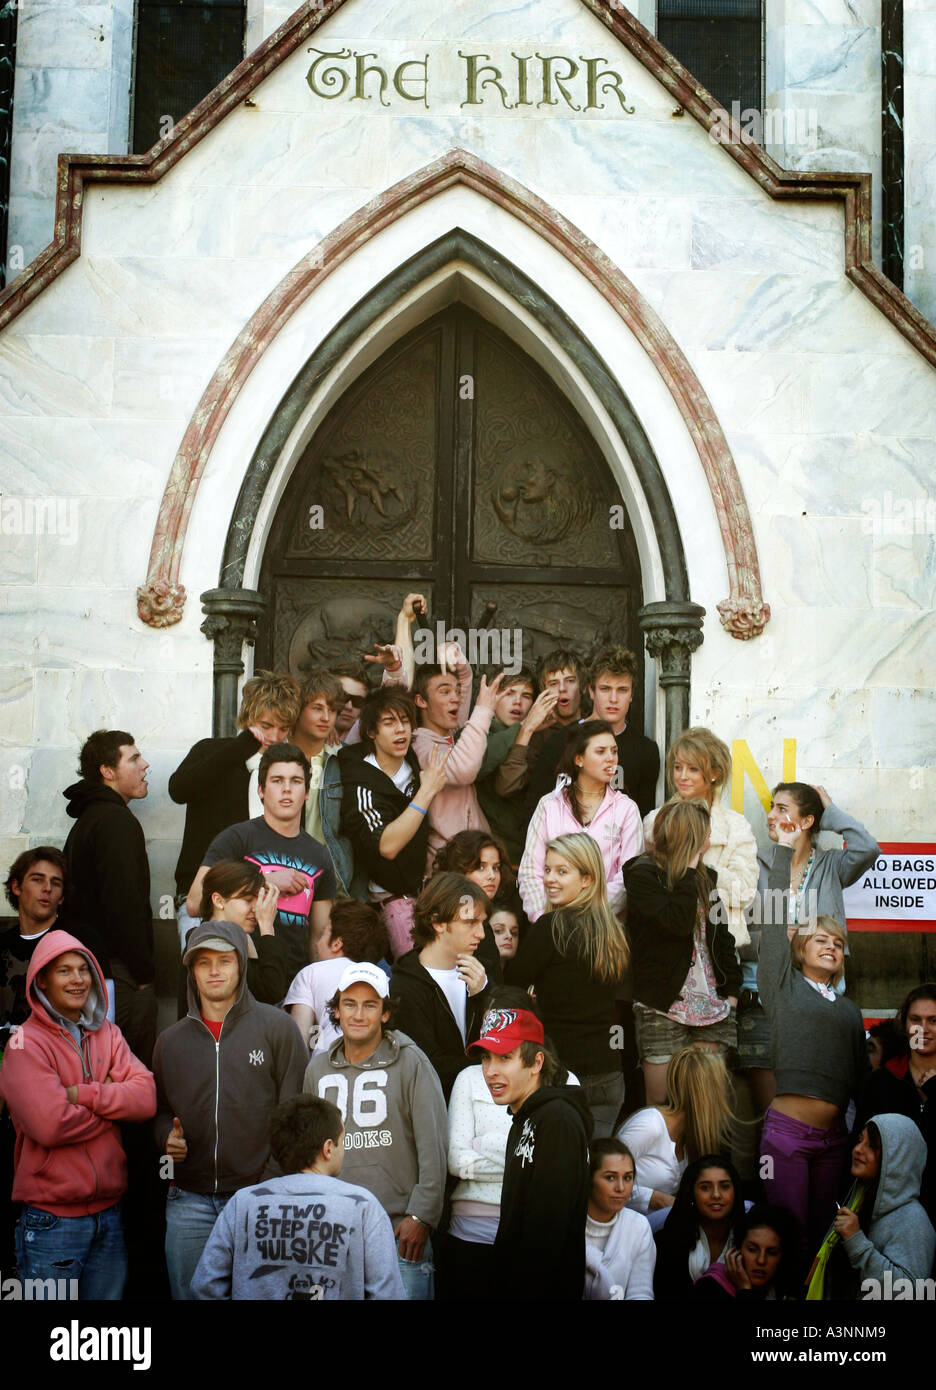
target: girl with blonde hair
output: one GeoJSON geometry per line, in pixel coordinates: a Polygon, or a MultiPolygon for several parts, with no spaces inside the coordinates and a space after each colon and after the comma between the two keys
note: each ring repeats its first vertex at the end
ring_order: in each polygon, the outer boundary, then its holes
{"type": "Polygon", "coordinates": [[[518,871],[518,886],[526,915],[532,923],[552,906],[544,890],[545,855],[548,844],[556,838],[585,833],[599,846],[609,901],[613,912],[623,911],[624,895],[621,872],[624,863],[643,848],[644,838],[639,809],[631,798],[615,788],[615,780],[619,773],[617,742],[611,725],[604,721],[589,720],[569,729],[556,789],[541,798],[530,820],[524,851],[518,871]]]}
{"type": "Polygon", "coordinates": [[[767,1200],[787,1207],[797,1219],[807,1248],[817,1250],[828,1225],[831,1204],[838,1200],[841,1172],[848,1145],[846,1115],[851,1099],[857,1100],[869,1067],[861,1009],[834,989],[844,970],[845,930],[841,923],[826,915],[792,923],[791,863],[800,828],[789,819],[776,824],[777,846],[768,880],[769,901],[777,906],[762,924],[757,983],[771,1030],[776,1093],[765,1117],[761,1145],[761,1159],[767,1200]]]}
{"type": "Polygon", "coordinates": [[[673,1201],[686,1165],[708,1152],[718,1152],[726,1146],[732,1118],[730,1078],[722,1056],[707,1049],[689,1046],[673,1056],[666,1069],[665,1102],[633,1113],[617,1132],[617,1138],[630,1149],[638,1166],[639,1184],[635,1185],[629,1205],[647,1215],[656,1230],[673,1201]]]}
{"type": "Polygon", "coordinates": [[[563,1063],[578,1075],[595,1119],[595,1137],[608,1137],[624,1098],[620,1047],[615,1048],[614,1005],[627,969],[629,952],[623,929],[609,907],[601,849],[589,835],[580,832],[550,840],[545,851],[544,892],[551,909],[531,926],[514,960],[506,965],[507,984],[534,989],[546,1032],[553,1039],[563,1063]]]}
{"type": "MultiPolygon", "coordinates": [[[[708,807],[710,818],[708,844],[703,857],[705,864],[714,871],[718,893],[727,913],[728,926],[736,945],[741,946],[750,940],[743,913],[753,901],[758,885],[757,847],[752,829],[745,817],[723,805],[720,799],[731,777],[731,755],[727,745],[706,728],[694,727],[681,734],[670,748],[666,762],[667,784],[672,794],[683,800],[702,799],[708,807]]],[[[644,819],[644,830],[648,847],[653,840],[658,808],[644,819]]]]}
{"type": "Polygon", "coordinates": [[[632,954],[635,1032],[649,1103],[656,1106],[664,1101],[666,1069],[673,1055],[688,1046],[704,1046],[724,1053],[736,1045],[735,1011],[741,975],[730,932],[723,920],[714,871],[703,862],[709,841],[710,813],[705,801],[672,799],[656,815],[652,850],[623,866],[628,905],[628,931],[632,954]]]}

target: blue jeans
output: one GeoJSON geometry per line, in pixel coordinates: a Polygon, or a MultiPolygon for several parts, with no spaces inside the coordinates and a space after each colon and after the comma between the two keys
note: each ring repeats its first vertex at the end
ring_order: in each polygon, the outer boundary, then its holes
{"type": "Polygon", "coordinates": [[[427,1240],[422,1259],[418,1261],[409,1261],[398,1255],[399,1268],[407,1299],[411,1301],[430,1301],[434,1299],[434,1266],[432,1260],[431,1242],[427,1240]]]}
{"type": "Polygon", "coordinates": [[[214,1227],[215,1222],[232,1194],[196,1194],[173,1185],[167,1192],[165,1252],[172,1299],[176,1301],[192,1300],[191,1282],[202,1253],[214,1227]]]}
{"type": "Polygon", "coordinates": [[[33,1286],[33,1298],[44,1301],[72,1297],[72,1288],[67,1281],[76,1281],[78,1298],[83,1301],[119,1301],[122,1297],[127,1274],[127,1259],[118,1203],[93,1215],[78,1217],[57,1216],[35,1207],[25,1206],[16,1227],[17,1259],[20,1279],[64,1281],[61,1286],[40,1288],[33,1286]]]}

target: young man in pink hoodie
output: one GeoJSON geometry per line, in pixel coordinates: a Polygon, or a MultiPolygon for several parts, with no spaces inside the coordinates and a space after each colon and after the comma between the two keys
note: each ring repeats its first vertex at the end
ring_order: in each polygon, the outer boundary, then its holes
{"type": "Polygon", "coordinates": [[[422,769],[429,767],[433,748],[439,746],[451,750],[444,765],[446,787],[436,795],[426,813],[429,826],[427,874],[431,874],[438,850],[460,831],[468,829],[488,829],[488,823],[481,810],[474,785],[487,747],[487,738],[503,676],[498,674],[489,686],[483,676],[475,705],[469,716],[472,676],[471,670],[456,644],[448,644],[439,652],[440,664],[418,666],[412,691],[420,711],[421,727],[413,731],[412,746],[422,769]]]}
{"type": "Polygon", "coordinates": [[[51,1282],[33,1284],[34,1296],[57,1297],[60,1281],[76,1281],[80,1300],[121,1299],[128,1269],[118,1201],[127,1187],[126,1162],[117,1122],[149,1120],[156,1111],[155,1079],[130,1050],[120,1030],[106,1019],[107,994],[98,961],[78,940],[62,930],[49,931],[34,950],[27,977],[27,993],[32,1013],[4,1050],[0,1086],[17,1133],[12,1199],[24,1205],[17,1227],[17,1261],[21,1279],[51,1282]]]}

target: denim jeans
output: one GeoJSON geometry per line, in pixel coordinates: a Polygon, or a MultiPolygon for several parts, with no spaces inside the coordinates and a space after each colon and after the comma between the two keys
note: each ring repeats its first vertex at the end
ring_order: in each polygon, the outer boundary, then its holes
{"type": "Polygon", "coordinates": [[[430,1301],[434,1299],[434,1271],[431,1242],[427,1240],[422,1260],[416,1261],[409,1261],[398,1255],[399,1268],[407,1299],[411,1301],[430,1301]]]}
{"type": "Polygon", "coordinates": [[[593,1117],[593,1136],[597,1138],[610,1136],[619,1111],[623,1103],[625,1094],[625,1083],[621,1071],[612,1073],[581,1076],[580,1082],[593,1117]]]}
{"type": "MultiPolygon", "coordinates": [[[[77,1281],[77,1296],[81,1301],[118,1300],[122,1298],[127,1272],[127,1260],[122,1228],[119,1203],[92,1215],[77,1217],[61,1217],[34,1207],[25,1207],[17,1224],[16,1233],[17,1260],[20,1279],[66,1281],[61,1287],[61,1297],[71,1298],[70,1280],[77,1281]]],[[[58,1287],[40,1290],[34,1287],[33,1298],[54,1300],[59,1297],[58,1287]]]]}
{"type": "Polygon", "coordinates": [[[165,1251],[172,1299],[176,1301],[192,1301],[191,1282],[202,1253],[214,1227],[215,1222],[232,1194],[197,1194],[172,1185],[167,1192],[165,1251]]]}

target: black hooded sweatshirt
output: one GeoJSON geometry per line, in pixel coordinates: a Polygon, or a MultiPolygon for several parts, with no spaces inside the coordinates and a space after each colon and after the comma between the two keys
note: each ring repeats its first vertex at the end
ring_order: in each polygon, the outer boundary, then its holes
{"type": "Polygon", "coordinates": [[[497,1277],[490,1294],[500,1300],[582,1301],[585,1275],[585,1229],[590,1183],[588,1147],[593,1121],[583,1090],[575,1085],[538,1088],[515,1113],[507,1141],[499,1224],[493,1248],[497,1277]]]}
{"type": "Polygon", "coordinates": [[[106,975],[111,975],[111,961],[121,962],[139,985],[152,982],[155,974],[149,866],[142,827],[120,795],[108,786],[83,779],[66,789],[67,814],[76,821],[63,846],[69,873],[69,891],[62,910],[62,925],[94,949],[106,975]]]}

